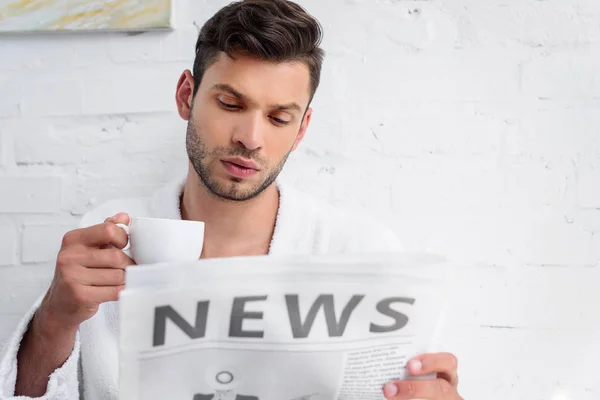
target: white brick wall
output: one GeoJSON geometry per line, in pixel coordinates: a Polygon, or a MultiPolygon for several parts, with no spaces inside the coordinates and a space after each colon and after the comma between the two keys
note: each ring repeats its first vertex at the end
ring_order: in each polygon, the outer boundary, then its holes
{"type": "Polygon", "coordinates": [[[55,262],[54,261],[59,250],[63,235],[70,230],[77,228],[77,224],[58,220],[59,221],[47,221],[43,222],[37,221],[24,223],[21,237],[22,243],[21,256],[22,254],[21,263],[27,263],[55,262]]]}
{"type": "MultiPolygon", "coordinates": [[[[300,187],[332,201],[366,208],[391,224],[410,250],[440,252],[462,263],[459,295],[451,313],[443,346],[461,359],[461,391],[466,399],[503,399],[586,400],[600,397],[600,387],[595,371],[600,352],[596,306],[599,302],[600,217],[600,3],[596,0],[436,0],[432,1],[304,0],[303,4],[324,23],[327,56],[312,125],[305,142],[291,159],[284,175],[300,187]]],[[[175,31],[168,33],[0,37],[0,254],[0,342],[5,340],[22,314],[48,284],[62,233],[76,225],[83,212],[104,201],[119,196],[146,195],[185,168],[185,125],[175,113],[174,90],[179,74],[192,63],[197,27],[227,1],[178,0],[175,31]]]]}
{"type": "Polygon", "coordinates": [[[13,174],[8,174],[0,179],[0,192],[2,195],[0,198],[0,209],[4,213],[55,213],[60,211],[61,207],[61,189],[62,183],[60,178],[52,175],[40,176],[31,176],[21,175],[17,173],[13,174]]]}
{"type": "Polygon", "coordinates": [[[13,222],[8,217],[0,217],[0,265],[9,265],[17,263],[18,241],[18,237],[17,230],[13,222]]]}

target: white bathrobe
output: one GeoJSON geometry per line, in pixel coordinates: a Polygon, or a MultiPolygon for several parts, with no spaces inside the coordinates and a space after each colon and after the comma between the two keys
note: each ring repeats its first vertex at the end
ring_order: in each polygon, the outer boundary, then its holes
{"type": "MultiPolygon", "coordinates": [[[[308,254],[324,254],[381,251],[401,251],[402,247],[394,233],[388,227],[362,214],[329,205],[313,197],[278,182],[280,202],[275,229],[269,252],[273,255],[308,254]]],[[[73,351],[65,363],[51,374],[46,393],[40,398],[49,400],[63,399],[108,400],[118,398],[118,302],[110,302],[101,305],[96,315],[80,325],[73,351]]],[[[161,189],[153,197],[115,200],[109,202],[82,216],[81,227],[94,225],[119,212],[127,212],[132,216],[180,219],[179,199],[183,186],[183,181],[177,181],[161,189]]],[[[23,319],[1,353],[0,374],[0,400],[25,397],[14,397],[17,368],[16,355],[24,333],[43,296],[42,295],[23,319]]]]}

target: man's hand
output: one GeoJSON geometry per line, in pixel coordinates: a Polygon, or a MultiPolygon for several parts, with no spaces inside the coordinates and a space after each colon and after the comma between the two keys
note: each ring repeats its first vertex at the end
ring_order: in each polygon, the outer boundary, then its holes
{"type": "Polygon", "coordinates": [[[411,400],[415,399],[432,400],[463,400],[457,391],[458,380],[457,369],[457,360],[454,355],[447,353],[439,353],[437,354],[425,354],[417,357],[408,362],[408,366],[409,372],[414,376],[420,376],[432,374],[436,374],[436,379],[426,380],[406,380],[387,383],[384,387],[384,395],[387,400],[411,400]]]}
{"type": "Polygon", "coordinates": [[[97,311],[100,304],[105,302],[118,300],[119,293],[124,288],[126,267],[135,263],[125,253],[120,250],[126,246],[128,239],[124,230],[115,225],[118,223],[129,224],[129,216],[125,214],[118,214],[103,223],[86,228],[74,230],[66,234],[63,238],[62,246],[58,254],[54,278],[48,291],[40,306],[38,313],[44,317],[45,327],[48,331],[60,327],[63,332],[66,328],[77,329],[82,322],[92,317],[97,311]]]}
{"type": "Polygon", "coordinates": [[[45,393],[49,375],[66,361],[72,351],[79,325],[96,313],[101,303],[118,300],[119,293],[125,286],[125,268],[135,263],[127,255],[120,250],[126,246],[128,239],[126,233],[115,224],[119,223],[128,224],[130,219],[127,214],[118,214],[103,223],[86,228],[70,231],[64,237],[57,259],[54,278],[29,327],[23,338],[17,357],[17,378],[15,396],[39,397],[45,393]]]}

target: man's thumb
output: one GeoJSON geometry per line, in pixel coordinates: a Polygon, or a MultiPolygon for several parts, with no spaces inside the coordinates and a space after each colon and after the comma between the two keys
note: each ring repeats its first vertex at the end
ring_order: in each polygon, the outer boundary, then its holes
{"type": "Polygon", "coordinates": [[[127,213],[121,212],[120,212],[111,217],[106,219],[105,222],[110,222],[116,224],[120,224],[129,225],[131,217],[127,213]]]}

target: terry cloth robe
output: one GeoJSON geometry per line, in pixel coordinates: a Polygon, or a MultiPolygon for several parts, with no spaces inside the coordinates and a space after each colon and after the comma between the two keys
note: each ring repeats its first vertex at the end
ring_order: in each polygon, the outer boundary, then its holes
{"type": "MultiPolygon", "coordinates": [[[[377,252],[395,252],[403,250],[398,238],[388,227],[364,214],[327,204],[316,198],[277,181],[280,197],[280,201],[276,224],[269,251],[269,255],[306,255],[377,252]]],[[[107,400],[118,399],[118,301],[101,304],[97,314],[80,325],[72,353],[63,365],[50,375],[47,392],[40,398],[46,400],[73,400],[83,398],[87,400],[107,400]]],[[[85,214],[81,221],[81,228],[100,223],[119,212],[127,212],[129,216],[180,219],[180,198],[185,180],[178,180],[160,189],[151,197],[122,199],[110,201],[85,214]]],[[[22,320],[0,354],[0,400],[11,399],[26,399],[26,397],[14,397],[14,393],[18,367],[16,358],[22,338],[43,297],[43,293],[22,320]]]]}

